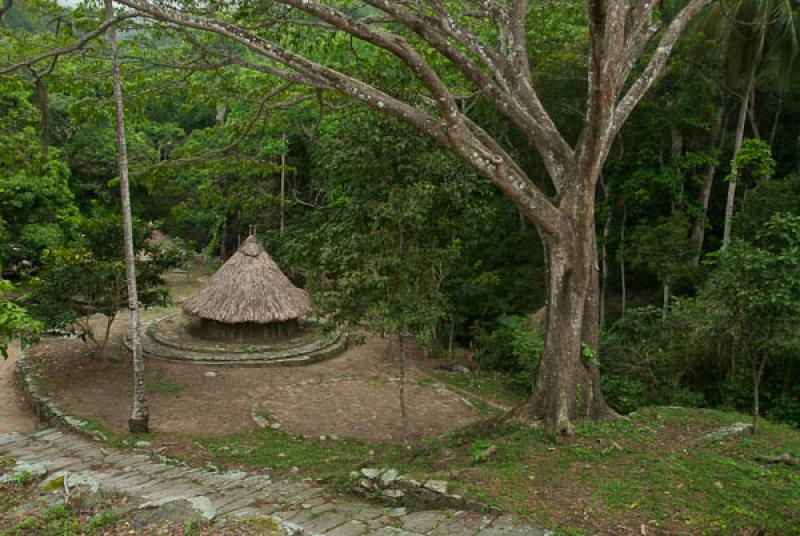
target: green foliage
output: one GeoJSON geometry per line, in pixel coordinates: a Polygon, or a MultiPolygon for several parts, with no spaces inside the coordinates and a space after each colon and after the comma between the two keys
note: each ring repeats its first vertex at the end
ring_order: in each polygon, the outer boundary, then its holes
{"type": "Polygon", "coordinates": [[[735,219],[734,229],[738,237],[748,241],[753,241],[758,233],[774,214],[781,213],[788,213],[800,215],[800,174],[794,174],[781,178],[773,178],[760,181],[748,194],[743,200],[735,219]]]}
{"type": "Polygon", "coordinates": [[[298,238],[295,247],[312,267],[309,282],[318,313],[342,323],[362,324],[379,333],[410,333],[429,346],[434,342],[438,326],[451,314],[452,306],[443,288],[457,271],[464,251],[482,223],[492,216],[491,208],[480,205],[479,199],[485,192],[485,184],[445,153],[393,120],[368,112],[361,111],[330,119],[324,123],[316,158],[317,179],[327,192],[328,209],[325,214],[314,214],[313,229],[298,238]]]}
{"type": "Polygon", "coordinates": [[[39,263],[41,255],[47,249],[64,245],[73,232],[77,216],[73,193],[69,189],[70,172],[58,149],[52,148],[44,155],[36,130],[31,126],[35,119],[34,111],[28,99],[28,92],[23,84],[16,80],[0,79],[0,262],[15,272],[23,271],[39,263]]]}
{"type": "MultiPolygon", "coordinates": [[[[776,162],[772,157],[772,151],[770,146],[762,140],[754,139],[747,139],[743,141],[741,149],[737,152],[730,166],[737,171],[736,179],[743,182],[746,187],[751,187],[757,184],[759,181],[771,178],[775,171],[776,162]]],[[[728,180],[734,178],[729,175],[728,180]]]]}
{"type": "Polygon", "coordinates": [[[661,218],[656,222],[643,223],[633,229],[627,256],[633,266],[645,269],[654,274],[659,282],[663,285],[673,285],[679,282],[690,280],[695,275],[695,271],[689,262],[694,254],[695,246],[689,234],[690,223],[686,215],[680,212],[674,212],[670,216],[661,218]]]}
{"type": "MultiPolygon", "coordinates": [[[[51,329],[59,329],[75,333],[82,338],[98,342],[89,320],[92,315],[99,313],[107,317],[110,323],[127,302],[127,295],[121,215],[97,215],[83,221],[81,225],[81,240],[68,247],[48,251],[45,256],[41,273],[31,284],[31,293],[27,302],[33,315],[51,329]]],[[[137,221],[134,226],[134,240],[138,253],[136,263],[139,304],[144,307],[163,304],[169,296],[162,287],[164,272],[182,262],[182,253],[175,249],[165,249],[150,239],[154,229],[137,221]]]]}
{"type": "Polygon", "coordinates": [[[483,433],[472,427],[443,437],[431,438],[415,448],[347,440],[319,441],[271,429],[198,439],[199,453],[220,467],[268,468],[277,475],[299,468],[301,475],[316,478],[339,491],[351,490],[349,473],[369,461],[369,466],[394,468],[414,479],[446,479],[457,494],[504,509],[540,526],[585,533],[612,532],[635,516],[640,523],[672,533],[693,532],[699,527],[719,527],[718,534],[749,532],[767,527],[776,534],[792,533],[799,515],[796,469],[784,464],[762,464],[757,457],[786,452],[800,458],[800,433],[784,425],[765,424],[762,435],[719,442],[698,440],[703,434],[744,419],[742,414],[710,410],[667,408],[647,408],[628,418],[602,423],[585,422],[576,427],[576,438],[567,444],[555,444],[547,440],[541,429],[511,421],[483,433]],[[582,509],[564,508],[565,493],[572,503],[593,500],[598,514],[587,520],[582,509]],[[496,454],[476,465],[475,456],[492,445],[497,446],[496,454]],[[688,455],[685,442],[676,442],[678,436],[693,442],[688,455]],[[541,493],[556,488],[559,493],[541,493]],[[537,496],[535,504],[525,499],[537,496]]]}
{"type": "Polygon", "coordinates": [[[739,408],[750,408],[753,386],[762,363],[765,367],[763,404],[766,414],[793,423],[800,422],[794,395],[797,376],[797,357],[800,353],[800,324],[800,217],[788,214],[775,214],[758,232],[752,242],[735,240],[727,250],[715,257],[708,281],[702,285],[697,297],[678,301],[667,318],[662,320],[657,309],[648,307],[631,310],[604,335],[602,347],[602,377],[606,395],[612,405],[622,411],[631,411],[642,406],[657,404],[697,405],[702,404],[723,404],[739,408]]]}
{"type": "Polygon", "coordinates": [[[694,357],[694,343],[686,335],[696,312],[690,299],[677,304],[670,316],[663,320],[659,309],[649,306],[633,309],[614,324],[610,330],[603,335],[601,345],[601,378],[605,396],[612,407],[623,413],[631,412],[641,407],[653,405],[675,405],[696,406],[704,404],[703,394],[693,390],[686,380],[697,367],[694,357]]]}
{"type": "Polygon", "coordinates": [[[482,368],[501,371],[509,375],[511,388],[520,393],[528,393],[533,385],[533,376],[539,365],[544,351],[544,337],[541,331],[532,328],[527,317],[515,315],[510,315],[498,318],[492,329],[482,328],[475,336],[476,346],[476,355],[482,368]]]}
{"type": "Polygon", "coordinates": [[[715,269],[701,291],[698,299],[704,302],[709,309],[707,332],[725,342],[733,356],[733,368],[738,363],[751,371],[754,396],[759,397],[757,392],[765,367],[770,364],[785,369],[785,362],[796,361],[800,351],[800,238],[800,216],[779,213],[773,216],[758,232],[753,242],[737,240],[717,258],[715,269]]]}
{"type": "Polygon", "coordinates": [[[13,339],[19,339],[24,346],[36,340],[42,328],[41,324],[31,318],[27,311],[15,302],[11,296],[16,290],[10,282],[0,279],[0,357],[8,359],[8,346],[13,339]]]}
{"type": "Polygon", "coordinates": [[[715,323],[721,330],[747,346],[746,353],[766,351],[773,341],[782,341],[794,332],[800,311],[800,217],[789,214],[775,214],[756,235],[754,242],[736,241],[716,259],[715,268],[700,295],[700,299],[707,301],[715,315],[715,323]]]}

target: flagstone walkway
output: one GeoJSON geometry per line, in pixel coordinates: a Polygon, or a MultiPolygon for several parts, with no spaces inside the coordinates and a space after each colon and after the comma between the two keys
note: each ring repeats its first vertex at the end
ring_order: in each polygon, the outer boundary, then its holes
{"type": "Polygon", "coordinates": [[[338,501],[325,495],[324,491],[310,482],[282,480],[273,481],[268,475],[258,475],[239,472],[219,473],[156,462],[146,455],[103,448],[87,440],[53,429],[48,429],[34,434],[10,433],[0,434],[0,456],[12,456],[18,464],[48,475],[44,478],[66,477],[67,482],[79,482],[106,491],[120,493],[139,501],[140,508],[156,508],[170,503],[184,501],[190,503],[199,516],[209,520],[230,517],[266,516],[275,520],[287,536],[325,535],[330,536],[407,536],[418,535],[441,536],[545,536],[547,532],[531,526],[515,524],[510,516],[494,517],[468,512],[432,511],[409,512],[404,508],[383,508],[371,505],[338,501]]]}

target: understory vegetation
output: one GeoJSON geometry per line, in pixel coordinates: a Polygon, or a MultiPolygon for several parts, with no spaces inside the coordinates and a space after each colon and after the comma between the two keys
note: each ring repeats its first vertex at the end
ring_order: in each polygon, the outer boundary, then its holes
{"type": "Polygon", "coordinates": [[[759,436],[710,440],[704,434],[741,420],[743,415],[730,412],[657,407],[647,409],[620,421],[600,424],[586,423],[579,428],[575,443],[555,446],[540,429],[511,421],[490,433],[467,431],[425,441],[409,450],[401,446],[374,445],[350,440],[310,439],[271,429],[193,441],[179,456],[225,468],[267,469],[276,474],[290,474],[297,469],[339,491],[352,493],[351,471],[359,467],[392,467],[413,478],[447,480],[451,485],[451,491],[515,513],[542,526],[562,528],[557,534],[586,534],[633,530],[642,525],[669,533],[747,533],[757,527],[769,533],[792,534],[796,530],[800,508],[796,491],[800,481],[795,467],[764,463],[764,458],[781,453],[800,454],[799,434],[786,425],[765,424],[759,436]],[[491,447],[494,453],[485,460],[477,455],[491,447]]]}

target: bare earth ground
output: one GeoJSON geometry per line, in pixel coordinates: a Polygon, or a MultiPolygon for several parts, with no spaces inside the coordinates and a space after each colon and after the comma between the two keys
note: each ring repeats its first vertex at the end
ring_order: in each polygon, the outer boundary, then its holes
{"type": "Polygon", "coordinates": [[[15,342],[9,349],[9,357],[6,361],[0,358],[0,433],[15,431],[26,433],[35,431],[37,426],[37,419],[26,407],[22,401],[14,381],[14,373],[19,353],[19,345],[15,342]]]}
{"type": "MultiPolygon", "coordinates": [[[[278,421],[284,429],[309,436],[328,435],[356,438],[378,443],[401,441],[399,387],[395,379],[399,372],[398,363],[391,352],[388,341],[370,336],[363,345],[354,346],[332,359],[308,366],[256,368],[218,367],[146,360],[146,373],[151,409],[151,428],[156,432],[210,436],[226,434],[256,428],[251,413],[255,402],[258,413],[278,421]],[[216,372],[215,377],[206,377],[207,372],[216,372]]],[[[107,360],[92,356],[93,346],[76,339],[56,339],[44,341],[32,347],[27,355],[39,365],[41,385],[58,399],[67,412],[99,421],[113,431],[124,432],[131,408],[132,372],[128,352],[122,345],[122,338],[129,324],[127,316],[121,316],[114,324],[107,360]]],[[[480,413],[455,394],[435,386],[418,384],[431,376],[432,364],[418,355],[410,355],[407,372],[410,426],[409,436],[414,439],[459,428],[481,417],[480,413]]],[[[147,317],[163,314],[162,310],[148,312],[147,317]]]]}

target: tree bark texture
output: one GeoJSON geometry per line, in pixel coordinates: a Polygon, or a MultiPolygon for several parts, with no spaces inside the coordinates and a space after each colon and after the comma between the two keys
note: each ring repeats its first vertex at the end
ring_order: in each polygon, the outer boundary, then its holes
{"type": "MultiPolygon", "coordinates": [[[[142,351],[135,262],[135,248],[133,242],[133,226],[128,171],[128,163],[120,65],[115,27],[111,24],[107,31],[108,40],[110,44],[112,60],[112,79],[115,110],[116,136],[123,224],[124,247],[128,297],[128,307],[131,317],[130,338],[131,342],[134,378],[133,403],[131,418],[129,420],[129,430],[133,433],[146,433],[149,429],[149,410],[145,390],[144,363],[142,351]]],[[[106,21],[113,19],[113,0],[105,0],[106,21]]]]}

